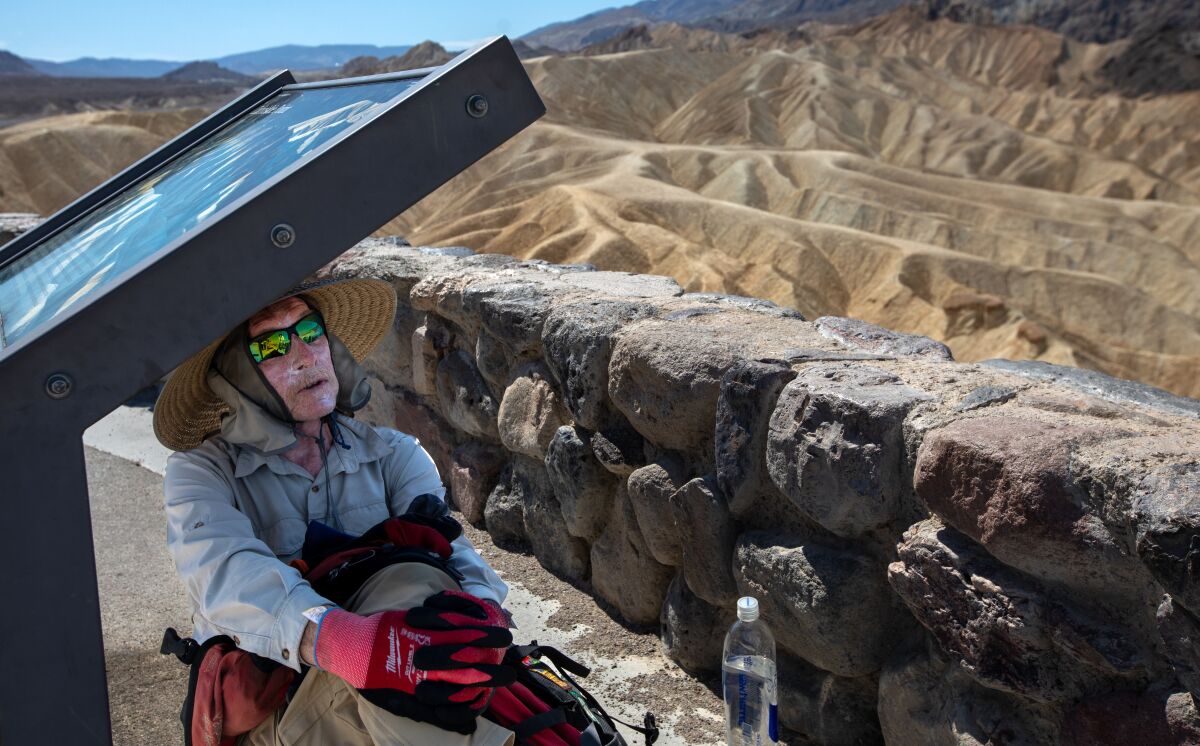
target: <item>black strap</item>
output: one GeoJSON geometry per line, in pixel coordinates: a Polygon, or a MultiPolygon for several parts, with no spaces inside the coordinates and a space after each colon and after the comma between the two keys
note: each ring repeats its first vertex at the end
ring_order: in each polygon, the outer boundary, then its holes
{"type": "Polygon", "coordinates": [[[166,628],[160,648],[160,655],[174,655],[184,664],[190,666],[194,661],[201,647],[193,638],[180,638],[175,628],[166,628]]]}
{"type": "Polygon", "coordinates": [[[654,714],[648,711],[644,717],[642,727],[637,726],[616,718],[607,712],[591,693],[582,687],[567,673],[563,670],[562,675],[585,699],[601,716],[621,724],[645,736],[647,746],[652,746],[657,740],[660,734],[654,714]]]}
{"type": "Polygon", "coordinates": [[[566,723],[566,717],[563,711],[555,708],[531,717],[513,726],[509,726],[517,737],[522,743],[540,731],[557,725],[566,723]]]}

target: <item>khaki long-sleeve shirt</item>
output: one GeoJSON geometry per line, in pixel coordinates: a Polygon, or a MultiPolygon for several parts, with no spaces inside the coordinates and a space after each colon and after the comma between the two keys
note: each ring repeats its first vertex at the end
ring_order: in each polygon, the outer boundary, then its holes
{"type": "MultiPolygon", "coordinates": [[[[315,476],[279,455],[215,436],[191,451],[175,453],[167,461],[164,484],[168,547],[193,605],[194,638],[200,642],[218,634],[228,634],[242,648],[299,670],[298,648],[306,620],[304,610],[326,603],[288,562],[300,555],[308,522],[315,519],[356,536],[387,517],[402,515],[415,496],[428,493],[444,498],[445,492],[432,458],[414,436],[339,417],[348,449],[335,445],[328,454],[328,490],[325,471],[315,476]]],[[[463,536],[453,542],[452,565],[463,574],[462,589],[479,597],[503,602],[508,588],[463,536]]]]}

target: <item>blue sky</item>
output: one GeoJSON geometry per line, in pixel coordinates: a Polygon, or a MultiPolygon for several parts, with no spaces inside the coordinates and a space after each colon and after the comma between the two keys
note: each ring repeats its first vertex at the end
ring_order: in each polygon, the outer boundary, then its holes
{"type": "Polygon", "coordinates": [[[527,0],[492,4],[481,0],[440,0],[421,2],[394,0],[289,0],[208,0],[202,3],[120,0],[0,0],[0,48],[30,58],[64,61],[86,56],[191,61],[286,44],[366,43],[380,45],[410,44],[429,39],[461,47],[462,43],[503,33],[515,38],[548,23],[567,20],[604,8],[628,4],[631,0],[527,0]]]}

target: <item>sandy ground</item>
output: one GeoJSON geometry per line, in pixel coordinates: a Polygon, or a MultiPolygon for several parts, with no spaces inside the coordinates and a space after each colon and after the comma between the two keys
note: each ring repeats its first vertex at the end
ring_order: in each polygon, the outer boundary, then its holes
{"type": "MultiPolygon", "coordinates": [[[[163,628],[172,626],[184,632],[191,628],[183,589],[166,552],[161,502],[161,474],[167,455],[151,434],[149,414],[142,410],[122,407],[87,431],[85,438],[115,744],[166,744],[182,742],[178,714],[186,686],[186,669],[173,658],[158,655],[163,628]]],[[[646,710],[656,713],[662,733],[658,744],[719,744],[722,707],[715,681],[700,682],[688,676],[664,656],[654,630],[629,630],[597,606],[592,597],[547,573],[532,556],[501,550],[492,544],[485,533],[468,527],[471,540],[511,587],[507,604],[517,621],[516,639],[554,645],[594,669],[586,684],[616,717],[640,724],[646,710]]],[[[645,741],[626,729],[625,734],[631,746],[645,741]]]]}

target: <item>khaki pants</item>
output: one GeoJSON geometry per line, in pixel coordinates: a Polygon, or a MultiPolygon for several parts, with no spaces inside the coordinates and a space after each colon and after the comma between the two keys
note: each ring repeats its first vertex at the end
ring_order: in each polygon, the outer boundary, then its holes
{"type": "MultiPolygon", "coordinates": [[[[441,729],[436,726],[397,716],[368,702],[346,683],[329,672],[312,669],[308,673],[289,705],[239,740],[240,746],[385,746],[512,746],[516,739],[511,731],[479,717],[476,733],[467,736],[441,729]]],[[[418,605],[427,597],[443,590],[458,589],[453,580],[441,571],[421,563],[405,563],[386,568],[372,576],[347,603],[347,609],[365,615],[388,610],[403,610],[418,605]]]]}

